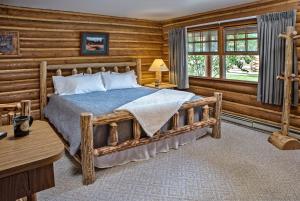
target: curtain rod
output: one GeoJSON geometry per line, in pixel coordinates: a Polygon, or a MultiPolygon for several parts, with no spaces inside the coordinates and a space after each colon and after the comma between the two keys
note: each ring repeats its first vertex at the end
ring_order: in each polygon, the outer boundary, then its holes
{"type": "Polygon", "coordinates": [[[185,27],[187,28],[200,27],[209,25],[218,24],[230,22],[240,21],[243,20],[255,19],[258,17],[256,16],[250,16],[248,17],[238,18],[226,20],[221,21],[211,22],[208,23],[195,25],[185,27]]]}

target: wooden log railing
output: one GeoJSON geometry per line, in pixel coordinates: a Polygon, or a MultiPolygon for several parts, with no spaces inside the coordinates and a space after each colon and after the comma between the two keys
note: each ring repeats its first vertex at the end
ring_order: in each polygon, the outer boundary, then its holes
{"type": "Polygon", "coordinates": [[[6,123],[9,125],[13,124],[13,119],[18,113],[21,115],[30,115],[31,111],[31,101],[29,100],[22,100],[21,102],[17,103],[4,104],[0,104],[0,126],[4,125],[3,124],[3,122],[2,115],[5,111],[7,119],[6,123]]]}
{"type": "Polygon", "coordinates": [[[44,119],[44,115],[43,111],[47,103],[47,99],[51,94],[48,93],[48,91],[52,91],[53,87],[47,88],[47,72],[50,71],[55,71],[56,76],[61,76],[63,75],[62,71],[65,70],[71,70],[73,76],[81,72],[85,72],[88,74],[92,74],[95,68],[95,72],[101,71],[102,72],[109,71],[120,72],[122,68],[123,70],[124,68],[126,73],[127,72],[131,70],[135,70],[136,71],[137,79],[138,84],[141,84],[141,71],[142,73],[141,66],[142,68],[141,60],[142,59],[138,58],[131,61],[124,62],[108,63],[86,63],[68,64],[48,65],[46,61],[42,61],[40,64],[40,113],[41,119],[44,119]]]}
{"type": "Polygon", "coordinates": [[[221,124],[220,120],[222,99],[222,94],[216,92],[213,97],[209,97],[198,100],[188,102],[182,105],[179,111],[186,110],[187,112],[187,121],[185,125],[181,126],[179,124],[179,112],[175,113],[172,118],[171,121],[173,125],[171,129],[163,132],[158,131],[152,138],[146,137],[141,138],[141,127],[133,115],[126,111],[120,111],[101,116],[94,116],[90,113],[81,113],[81,160],[83,176],[83,184],[90,184],[94,182],[95,178],[94,162],[93,161],[94,156],[101,156],[115,152],[123,151],[123,150],[161,140],[200,128],[212,126],[212,138],[221,138],[221,124]],[[109,129],[108,146],[97,148],[93,148],[93,126],[97,126],[99,125],[108,125],[109,129]],[[118,142],[118,122],[133,120],[133,139],[131,139],[121,143],[118,142]],[[203,116],[199,121],[195,121],[195,112],[194,107],[203,107],[203,116]],[[213,105],[213,114],[211,118],[209,114],[209,105],[213,105]]]}

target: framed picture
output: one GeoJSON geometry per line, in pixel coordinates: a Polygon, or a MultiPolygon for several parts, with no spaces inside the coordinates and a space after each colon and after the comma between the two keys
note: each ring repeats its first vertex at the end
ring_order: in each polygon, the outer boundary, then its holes
{"type": "Polygon", "coordinates": [[[95,32],[95,33],[88,32],[84,32],[82,33],[81,34],[81,55],[88,56],[104,55],[108,55],[109,51],[109,34],[107,33],[99,33],[95,32]]]}
{"type": "Polygon", "coordinates": [[[19,32],[13,31],[0,31],[0,57],[18,56],[20,55],[19,38],[19,32]]]}

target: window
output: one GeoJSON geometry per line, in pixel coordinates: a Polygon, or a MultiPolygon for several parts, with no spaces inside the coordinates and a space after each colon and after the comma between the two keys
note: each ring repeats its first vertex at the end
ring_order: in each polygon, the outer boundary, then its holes
{"type": "Polygon", "coordinates": [[[238,80],[251,81],[258,82],[258,71],[259,65],[258,48],[257,27],[252,25],[253,26],[244,26],[235,28],[229,27],[231,28],[225,28],[224,32],[225,38],[225,78],[228,79],[238,80]]]}
{"type": "Polygon", "coordinates": [[[188,53],[189,53],[188,57],[189,75],[196,76],[205,77],[207,76],[212,77],[219,78],[219,58],[217,55],[219,50],[218,45],[218,41],[219,39],[218,34],[218,30],[207,30],[209,31],[204,31],[192,32],[188,33],[188,53]]]}
{"type": "Polygon", "coordinates": [[[196,53],[203,52],[201,53],[217,52],[218,50],[218,32],[214,30],[210,31],[194,32],[188,34],[189,52],[192,53],[196,53]]]}
{"type": "Polygon", "coordinates": [[[189,76],[195,76],[236,80],[257,82],[259,69],[258,43],[257,28],[254,22],[242,22],[241,24],[237,23],[233,24],[221,24],[210,30],[193,29],[188,32],[188,60],[189,76]]]}
{"type": "Polygon", "coordinates": [[[257,42],[257,27],[255,26],[245,26],[247,27],[231,28],[226,28],[225,31],[225,49],[226,53],[235,52],[233,53],[240,52],[244,52],[249,53],[254,52],[252,53],[257,53],[258,49],[257,42]]]}

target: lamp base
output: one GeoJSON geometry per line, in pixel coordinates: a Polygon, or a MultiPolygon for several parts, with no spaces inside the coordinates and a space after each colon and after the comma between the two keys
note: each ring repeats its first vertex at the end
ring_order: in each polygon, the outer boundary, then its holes
{"type": "Polygon", "coordinates": [[[154,85],[155,83],[155,87],[159,87],[161,83],[159,80],[155,80],[154,85]]]}
{"type": "Polygon", "coordinates": [[[158,87],[161,83],[161,72],[160,71],[156,71],[156,76],[155,83],[155,87],[158,87]]]}

